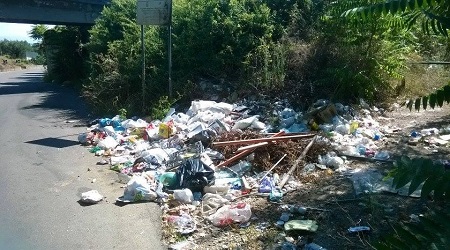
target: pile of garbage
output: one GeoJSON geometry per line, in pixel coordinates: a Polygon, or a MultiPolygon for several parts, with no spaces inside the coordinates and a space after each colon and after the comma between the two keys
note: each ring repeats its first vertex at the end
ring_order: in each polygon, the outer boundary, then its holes
{"type": "MultiPolygon", "coordinates": [[[[283,102],[275,103],[270,111],[263,114],[255,113],[254,103],[244,101],[238,104],[201,100],[193,102],[185,114],[171,109],[164,119],[147,122],[136,117],[129,119],[120,116],[99,119],[93,122],[86,132],[79,135],[79,142],[90,147],[90,152],[102,158],[97,164],[109,165],[112,170],[117,171],[120,182],[125,184],[123,196],[117,198],[117,202],[128,203],[147,201],[158,201],[165,213],[165,221],[175,227],[178,233],[185,235],[195,233],[198,223],[194,216],[200,215],[216,227],[222,227],[237,223],[243,226],[252,219],[252,206],[240,198],[250,195],[264,196],[271,202],[280,202],[286,193],[296,189],[302,184],[295,178],[298,173],[309,173],[317,170],[332,169],[338,171],[347,171],[347,158],[352,157],[389,161],[391,153],[380,149],[378,145],[388,134],[396,132],[400,129],[381,125],[370,114],[384,112],[368,106],[357,114],[351,107],[319,99],[307,112],[296,112],[283,102]],[[278,167],[280,163],[287,167],[282,169],[278,167]]],[[[314,232],[318,226],[315,221],[304,219],[291,220],[288,215],[274,224],[285,230],[304,230],[314,232]]],[[[93,192],[94,198],[85,197],[88,202],[95,203],[101,200],[97,192],[93,192]]],[[[188,242],[179,243],[181,248],[188,242]]],[[[298,212],[300,208],[292,208],[298,212]]]]}

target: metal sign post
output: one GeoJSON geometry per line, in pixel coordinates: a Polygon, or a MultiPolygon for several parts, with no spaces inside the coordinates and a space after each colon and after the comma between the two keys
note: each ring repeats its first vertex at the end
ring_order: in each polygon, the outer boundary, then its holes
{"type": "Polygon", "coordinates": [[[172,98],[172,7],[170,3],[169,12],[169,16],[168,37],[168,63],[169,83],[169,98],[172,98]]]}
{"type": "Polygon", "coordinates": [[[141,48],[142,52],[141,53],[142,71],[142,102],[143,108],[142,106],[142,111],[145,111],[145,93],[146,89],[145,78],[145,53],[144,34],[144,25],[141,25],[141,48]]]}
{"type": "Polygon", "coordinates": [[[172,0],[137,0],[137,23],[141,25],[142,54],[142,74],[143,74],[142,78],[143,104],[143,109],[145,106],[145,57],[144,34],[144,30],[143,25],[158,25],[162,26],[167,25],[169,26],[169,44],[168,48],[169,66],[169,97],[172,98],[172,81],[171,77],[172,59],[172,45],[171,38],[172,28],[171,24],[172,18],[172,0]]]}

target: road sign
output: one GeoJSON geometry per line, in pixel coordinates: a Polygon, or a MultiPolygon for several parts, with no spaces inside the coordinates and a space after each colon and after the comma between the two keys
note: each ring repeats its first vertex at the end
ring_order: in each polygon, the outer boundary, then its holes
{"type": "Polygon", "coordinates": [[[137,0],[137,23],[141,25],[168,25],[170,21],[171,10],[172,0],[137,0]]]}

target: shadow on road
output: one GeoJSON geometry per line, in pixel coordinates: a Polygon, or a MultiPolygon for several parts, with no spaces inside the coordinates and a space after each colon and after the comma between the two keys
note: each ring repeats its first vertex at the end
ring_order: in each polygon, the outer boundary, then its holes
{"type": "Polygon", "coordinates": [[[78,145],[80,144],[76,141],[66,139],[47,137],[49,138],[46,138],[35,140],[24,142],[26,143],[33,144],[50,147],[59,148],[64,148],[78,145]]]}
{"type": "Polygon", "coordinates": [[[42,73],[30,72],[12,79],[21,79],[21,81],[8,82],[0,83],[0,95],[30,93],[42,93],[42,96],[38,102],[21,108],[23,110],[27,110],[58,111],[59,115],[55,118],[68,119],[76,119],[84,121],[82,122],[87,122],[89,118],[89,113],[84,101],[77,91],[73,89],[55,84],[47,83],[43,82],[42,78],[44,74],[42,73]]]}

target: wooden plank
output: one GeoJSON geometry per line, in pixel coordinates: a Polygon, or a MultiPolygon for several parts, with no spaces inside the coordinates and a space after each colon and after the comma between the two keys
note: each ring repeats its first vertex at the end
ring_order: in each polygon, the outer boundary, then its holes
{"type": "MultiPolygon", "coordinates": [[[[232,145],[251,144],[263,142],[271,142],[287,140],[310,138],[315,136],[315,134],[306,134],[304,135],[299,135],[285,136],[281,136],[266,138],[251,139],[239,140],[232,141],[214,142],[211,144],[214,146],[225,146],[232,145]]],[[[278,135],[278,134],[279,133],[275,134],[278,135]]]]}
{"type": "MultiPolygon", "coordinates": [[[[254,151],[256,149],[249,149],[244,151],[243,151],[235,155],[227,160],[223,162],[222,162],[216,166],[218,168],[229,165],[231,163],[242,158],[247,155],[248,155],[254,151]]],[[[273,136],[273,137],[282,136],[285,132],[283,131],[281,131],[274,135],[273,136]]],[[[267,138],[270,139],[272,138],[267,138]]]]}
{"type": "Polygon", "coordinates": [[[286,154],[285,154],[280,158],[281,159],[277,161],[272,167],[272,168],[267,171],[261,179],[260,177],[260,181],[262,181],[275,167],[288,155],[286,154]]]}
{"type": "Polygon", "coordinates": [[[239,152],[250,149],[255,149],[269,144],[269,142],[263,142],[255,144],[242,147],[238,148],[237,151],[238,152],[239,152]]]}
{"type": "Polygon", "coordinates": [[[306,155],[309,150],[312,146],[317,138],[317,134],[309,143],[305,148],[302,153],[299,157],[295,162],[288,172],[284,177],[279,186],[281,188],[283,187],[288,180],[290,176],[295,170],[306,155]]]}

